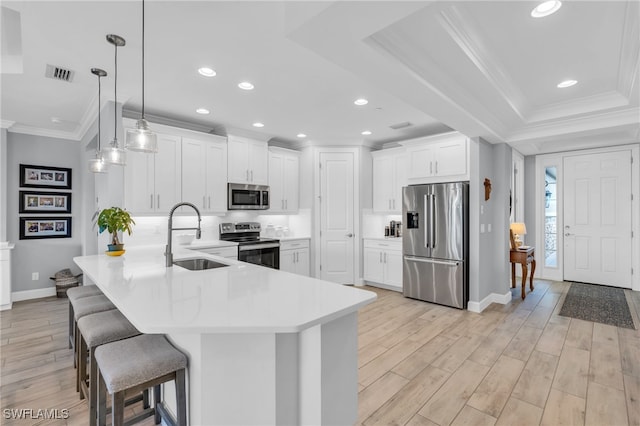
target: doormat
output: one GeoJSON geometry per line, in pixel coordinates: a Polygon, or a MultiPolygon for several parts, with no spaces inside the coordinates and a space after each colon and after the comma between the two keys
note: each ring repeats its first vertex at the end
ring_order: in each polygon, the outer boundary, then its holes
{"type": "Polygon", "coordinates": [[[563,305],[559,313],[560,316],[570,317],[588,321],[596,322],[615,326],[625,328],[635,329],[634,325],[625,295],[623,289],[599,285],[573,282],[569,289],[563,305]]]}

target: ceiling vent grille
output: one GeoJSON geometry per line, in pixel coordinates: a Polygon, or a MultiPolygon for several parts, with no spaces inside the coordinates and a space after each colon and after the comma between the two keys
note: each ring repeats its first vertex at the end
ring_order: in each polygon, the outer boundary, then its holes
{"type": "Polygon", "coordinates": [[[45,77],[67,82],[71,82],[75,74],[75,72],[71,70],[65,69],[64,68],[47,64],[45,73],[45,77]]]}
{"type": "Polygon", "coordinates": [[[407,121],[408,122],[404,122],[395,124],[389,126],[390,128],[396,130],[412,126],[412,123],[407,121]]]}

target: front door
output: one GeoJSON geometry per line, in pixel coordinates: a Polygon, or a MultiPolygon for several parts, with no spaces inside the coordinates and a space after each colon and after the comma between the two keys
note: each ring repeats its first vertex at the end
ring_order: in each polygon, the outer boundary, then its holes
{"type": "Polygon", "coordinates": [[[564,182],[564,279],[568,281],[578,281],[627,288],[631,288],[631,209],[632,205],[631,192],[631,151],[616,151],[608,153],[588,154],[565,157],[564,162],[565,177],[564,182]]]}
{"type": "Polygon", "coordinates": [[[354,220],[354,153],[348,152],[321,152],[320,157],[320,228],[321,232],[320,239],[321,248],[320,259],[320,278],[329,281],[346,284],[353,284],[355,279],[354,272],[354,243],[355,239],[354,220]]]}

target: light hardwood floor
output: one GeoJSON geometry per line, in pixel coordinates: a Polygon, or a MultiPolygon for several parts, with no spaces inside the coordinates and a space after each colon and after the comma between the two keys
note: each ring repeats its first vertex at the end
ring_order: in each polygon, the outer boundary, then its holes
{"type": "MultiPolygon", "coordinates": [[[[536,290],[521,301],[518,288],[512,290],[513,299],[509,305],[492,304],[481,315],[404,298],[399,293],[367,287],[378,294],[378,300],[359,312],[359,390],[358,425],[561,425],[640,425],[640,331],[620,328],[557,316],[569,284],[536,280],[536,290]]],[[[71,352],[67,347],[67,299],[48,298],[35,301],[15,303],[12,310],[0,313],[0,403],[1,408],[69,409],[69,418],[65,420],[7,420],[0,412],[0,424],[56,424],[83,425],[87,423],[88,411],[86,402],[79,400],[75,387],[71,352]]],[[[637,328],[640,309],[640,294],[626,291],[637,328]]],[[[144,425],[154,424],[149,418],[144,425]]],[[[135,412],[139,406],[128,409],[135,412]]]]}

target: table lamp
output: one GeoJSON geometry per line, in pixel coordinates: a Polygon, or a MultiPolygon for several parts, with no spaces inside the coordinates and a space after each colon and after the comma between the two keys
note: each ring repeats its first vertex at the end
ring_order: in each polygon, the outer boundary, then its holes
{"type": "Polygon", "coordinates": [[[512,248],[516,249],[522,245],[523,243],[519,236],[526,235],[526,224],[522,223],[515,222],[510,224],[510,234],[511,238],[512,248]]]}

